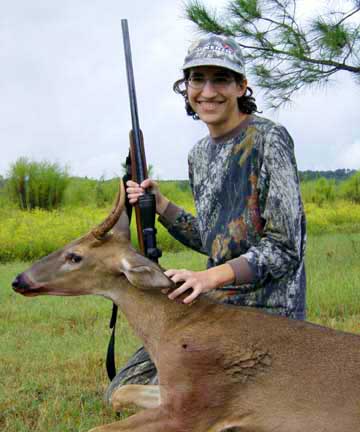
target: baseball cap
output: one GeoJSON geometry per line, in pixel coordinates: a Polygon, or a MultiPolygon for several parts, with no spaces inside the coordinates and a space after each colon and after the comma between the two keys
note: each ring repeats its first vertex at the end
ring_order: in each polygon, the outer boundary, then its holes
{"type": "Polygon", "coordinates": [[[232,70],[233,71],[240,74],[245,75],[245,64],[241,49],[237,42],[233,38],[217,35],[213,35],[201,38],[192,44],[189,48],[182,69],[185,70],[193,67],[202,66],[217,66],[232,70]]]}

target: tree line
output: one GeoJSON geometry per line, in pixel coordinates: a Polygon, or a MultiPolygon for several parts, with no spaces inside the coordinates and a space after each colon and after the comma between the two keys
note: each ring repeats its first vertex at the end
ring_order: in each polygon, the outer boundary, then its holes
{"type": "Polygon", "coordinates": [[[301,181],[307,181],[316,180],[320,178],[324,178],[330,180],[334,180],[337,182],[345,180],[350,177],[354,175],[357,171],[353,169],[348,169],[342,168],[344,169],[328,170],[309,170],[299,171],[299,176],[301,181]]]}
{"type": "MultiPolygon", "coordinates": [[[[31,210],[35,208],[41,208],[51,210],[64,206],[81,206],[92,205],[98,207],[103,207],[111,205],[117,192],[118,186],[118,179],[105,180],[104,178],[94,179],[75,177],[70,177],[67,169],[56,163],[30,161],[25,158],[19,158],[11,167],[7,179],[0,175],[0,205],[12,204],[23,210],[31,210]]],[[[348,169],[337,169],[324,171],[308,170],[299,172],[303,197],[304,201],[321,205],[339,198],[348,200],[360,204],[360,171],[348,169]]],[[[162,180],[161,185],[164,194],[174,201],[186,203],[191,202],[191,193],[188,180],[162,180]]]]}

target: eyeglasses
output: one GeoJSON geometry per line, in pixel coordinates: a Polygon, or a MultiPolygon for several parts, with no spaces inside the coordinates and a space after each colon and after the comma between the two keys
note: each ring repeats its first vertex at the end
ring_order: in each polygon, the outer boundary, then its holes
{"type": "Polygon", "coordinates": [[[191,77],[185,82],[192,88],[198,90],[200,90],[204,88],[206,83],[209,82],[214,89],[218,91],[225,90],[229,87],[229,85],[235,81],[236,80],[232,77],[228,76],[220,76],[211,78],[207,78],[200,76],[193,76],[195,77],[191,77]]]}

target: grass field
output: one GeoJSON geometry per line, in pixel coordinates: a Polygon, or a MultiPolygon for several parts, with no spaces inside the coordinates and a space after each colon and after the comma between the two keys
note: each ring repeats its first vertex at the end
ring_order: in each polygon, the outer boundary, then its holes
{"type": "MultiPolygon", "coordinates": [[[[25,269],[29,264],[22,262],[0,265],[0,347],[0,431],[5,432],[83,432],[97,425],[116,420],[116,415],[102,403],[102,397],[108,382],[104,365],[104,358],[109,336],[108,323],[111,311],[111,303],[101,298],[89,297],[40,297],[29,299],[16,294],[10,289],[11,281],[17,273],[25,269]]],[[[307,258],[308,300],[308,320],[351,332],[360,333],[360,234],[334,234],[310,237],[307,258]]],[[[122,365],[139,344],[124,319],[120,318],[117,329],[117,364],[122,365]]],[[[165,267],[202,269],[206,258],[193,252],[181,252],[176,254],[167,253],[160,263],[165,267]]]]}
{"type": "MultiPolygon", "coordinates": [[[[2,206],[0,202],[0,263],[17,261],[31,261],[52,252],[85,233],[105,218],[111,207],[77,206],[64,208],[51,212],[40,209],[29,211],[22,211],[12,207],[2,206]]],[[[310,203],[305,205],[307,221],[307,230],[310,235],[340,234],[352,234],[360,232],[360,205],[343,201],[338,201],[334,203],[327,203],[320,206],[310,203]]],[[[178,252],[187,250],[184,246],[173,238],[162,225],[158,223],[158,232],[157,239],[160,247],[167,252],[178,252]]],[[[186,195],[179,192],[176,202],[188,211],[195,212],[190,196],[185,201],[186,195]]],[[[132,238],[136,240],[136,233],[135,218],[132,219],[132,238]]]]}

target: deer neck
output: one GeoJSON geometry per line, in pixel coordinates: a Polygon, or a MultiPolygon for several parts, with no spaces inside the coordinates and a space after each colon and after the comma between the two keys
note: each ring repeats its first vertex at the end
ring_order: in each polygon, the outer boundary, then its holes
{"type": "MultiPolygon", "coordinates": [[[[155,290],[148,290],[150,291],[141,290],[130,285],[116,290],[112,290],[111,300],[119,307],[126,317],[137,336],[143,341],[145,346],[151,351],[157,351],[157,347],[165,331],[173,326],[173,322],[177,323],[181,320],[185,320],[194,313],[194,308],[182,303],[181,300],[177,301],[173,301],[159,291],[155,290]]],[[[200,303],[196,309],[200,308],[201,300],[200,303]]]]}

